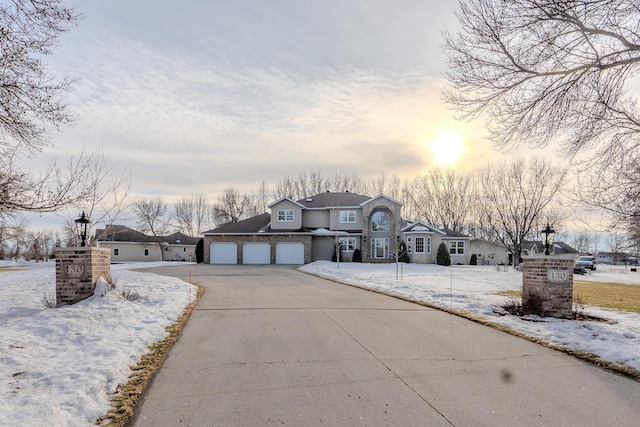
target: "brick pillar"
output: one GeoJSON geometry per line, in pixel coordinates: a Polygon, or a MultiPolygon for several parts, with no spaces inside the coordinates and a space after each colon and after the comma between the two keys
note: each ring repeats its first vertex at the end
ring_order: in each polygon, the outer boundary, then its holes
{"type": "Polygon", "coordinates": [[[573,300],[572,296],[573,288],[573,267],[574,261],[573,257],[566,258],[558,256],[533,256],[531,257],[523,257],[523,287],[522,292],[523,306],[530,295],[537,295],[541,297],[543,315],[560,318],[572,318],[573,300]]]}
{"type": "Polygon", "coordinates": [[[98,278],[102,276],[105,280],[110,281],[110,249],[93,247],[75,247],[71,248],[59,248],[55,250],[56,270],[56,306],[73,304],[85,299],[93,295],[98,278]]]}

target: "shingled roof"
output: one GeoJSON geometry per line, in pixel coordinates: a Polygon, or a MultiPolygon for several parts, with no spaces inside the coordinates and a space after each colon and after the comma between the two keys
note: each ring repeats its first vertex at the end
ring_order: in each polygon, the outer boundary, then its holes
{"type": "Polygon", "coordinates": [[[297,203],[304,205],[307,208],[322,208],[338,206],[351,207],[357,206],[371,199],[371,197],[349,192],[340,192],[336,193],[332,192],[326,192],[298,200],[297,203]]]}
{"type": "Polygon", "coordinates": [[[260,215],[253,217],[234,223],[229,223],[208,231],[203,232],[202,234],[242,234],[249,233],[266,232],[270,231],[268,227],[272,216],[268,213],[265,213],[260,215]]]}
{"type": "Polygon", "coordinates": [[[174,233],[168,236],[150,236],[123,225],[110,225],[103,229],[97,229],[95,232],[96,240],[101,241],[130,242],[144,243],[151,242],[159,242],[173,244],[196,245],[199,239],[196,237],[191,237],[179,232],[174,233]]]}

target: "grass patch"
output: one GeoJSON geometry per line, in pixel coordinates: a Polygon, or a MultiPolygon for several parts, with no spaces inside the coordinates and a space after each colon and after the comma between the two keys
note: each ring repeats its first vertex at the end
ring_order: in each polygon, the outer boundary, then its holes
{"type": "Polygon", "coordinates": [[[0,273],[7,272],[23,271],[24,269],[24,268],[6,267],[0,267],[0,273]]]}
{"type": "Polygon", "coordinates": [[[204,292],[204,288],[196,284],[198,288],[194,301],[186,307],[181,317],[172,325],[165,329],[170,334],[163,340],[148,347],[150,352],[142,356],[137,365],[129,368],[133,371],[125,385],[119,385],[116,391],[116,395],[112,398],[112,407],[107,414],[97,420],[95,425],[105,425],[123,427],[134,413],[135,406],[151,379],[178,338],[193,310],[204,292]]]}
{"type": "MultiPolygon", "coordinates": [[[[594,282],[581,281],[575,280],[573,287],[573,294],[574,302],[579,294],[584,304],[604,308],[620,311],[632,312],[640,314],[640,286],[614,283],[594,282]]],[[[514,290],[512,291],[503,291],[497,294],[509,297],[521,297],[521,290],[514,290]]]]}

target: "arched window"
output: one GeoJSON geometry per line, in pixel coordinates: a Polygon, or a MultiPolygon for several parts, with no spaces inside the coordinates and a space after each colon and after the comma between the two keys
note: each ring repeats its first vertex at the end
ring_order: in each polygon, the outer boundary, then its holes
{"type": "Polygon", "coordinates": [[[371,217],[371,231],[389,231],[389,217],[387,213],[382,211],[379,211],[374,213],[371,217]]]}

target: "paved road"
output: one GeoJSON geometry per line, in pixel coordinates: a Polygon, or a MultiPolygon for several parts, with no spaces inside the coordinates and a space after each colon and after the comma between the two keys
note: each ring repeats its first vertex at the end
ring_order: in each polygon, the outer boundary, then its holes
{"type": "MultiPolygon", "coordinates": [[[[603,370],[560,353],[452,315],[374,293],[334,283],[278,266],[197,266],[198,281],[206,288],[205,294],[138,407],[132,426],[468,426],[636,426],[640,417],[640,383],[603,370]]],[[[193,266],[155,269],[156,273],[187,278],[193,266]]]]}

